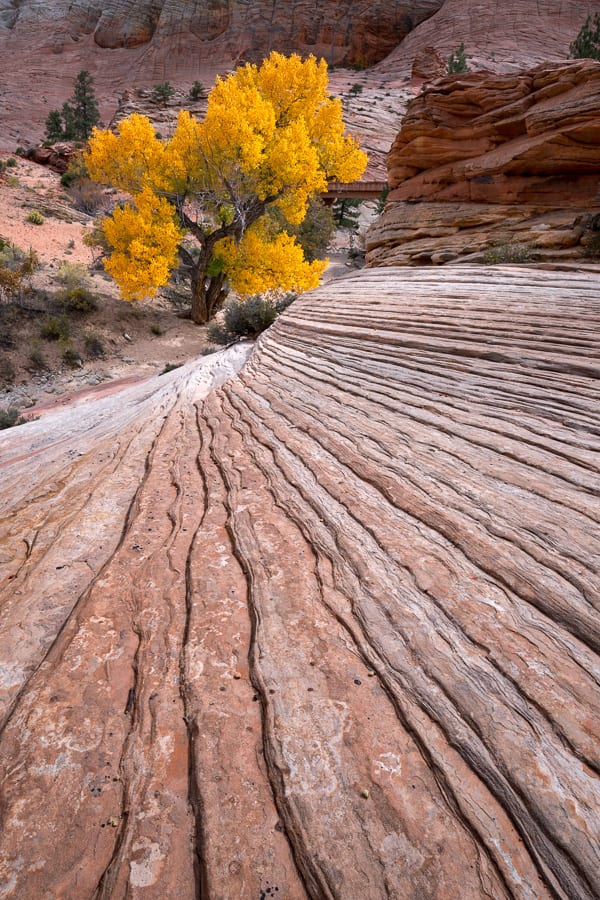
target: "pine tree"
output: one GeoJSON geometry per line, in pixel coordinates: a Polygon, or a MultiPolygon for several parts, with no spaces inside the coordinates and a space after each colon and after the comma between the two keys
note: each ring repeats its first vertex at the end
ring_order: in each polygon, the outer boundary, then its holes
{"type": "Polygon", "coordinates": [[[59,110],[52,110],[49,114],[46,120],[45,138],[48,142],[53,143],[62,140],[64,136],[62,118],[59,110]]]}
{"type": "Polygon", "coordinates": [[[460,74],[469,71],[467,63],[467,59],[464,42],[462,42],[460,46],[451,53],[448,59],[448,66],[447,70],[448,74],[460,74]]]}
{"type": "Polygon", "coordinates": [[[75,79],[73,96],[69,100],[64,102],[61,110],[52,110],[49,114],[46,121],[46,140],[52,142],[63,140],[75,140],[84,141],[88,139],[93,129],[99,122],[99,115],[98,106],[93,87],[93,79],[86,70],[82,70],[75,79]]]}
{"type": "Polygon", "coordinates": [[[94,82],[92,77],[85,69],[78,74],[74,84],[74,92],[70,102],[72,110],[72,128],[75,139],[86,140],[91,134],[94,127],[98,124],[100,119],[96,97],[94,91],[94,82]]]}
{"type": "Polygon", "coordinates": [[[596,14],[593,19],[589,16],[580,31],[576,39],[570,46],[569,58],[588,58],[600,60],[600,14],[596,14]]]}
{"type": "Polygon", "coordinates": [[[333,214],[338,228],[346,229],[352,232],[357,232],[359,225],[360,209],[363,201],[359,199],[337,199],[333,205],[333,214]]]}

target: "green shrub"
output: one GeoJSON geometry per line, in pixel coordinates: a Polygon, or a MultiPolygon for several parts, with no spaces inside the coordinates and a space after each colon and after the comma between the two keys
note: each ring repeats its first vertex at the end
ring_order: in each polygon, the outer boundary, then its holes
{"type": "Polygon", "coordinates": [[[261,295],[252,296],[244,300],[229,300],[224,308],[222,322],[211,322],[208,327],[207,334],[210,342],[223,345],[231,343],[244,338],[254,338],[271,326],[279,314],[294,301],[295,295],[289,294],[276,301],[261,295]]]}
{"type": "Polygon", "coordinates": [[[27,221],[32,224],[38,225],[42,225],[45,221],[43,216],[38,210],[32,209],[27,217],[27,221]]]}
{"type": "Polygon", "coordinates": [[[59,317],[47,315],[41,324],[40,331],[41,337],[49,341],[64,341],[68,340],[70,333],[69,321],[65,315],[59,317]]]}
{"type": "Polygon", "coordinates": [[[189,94],[189,98],[193,101],[197,101],[201,99],[204,94],[204,87],[200,82],[196,80],[192,85],[189,94]]]}
{"type": "Polygon", "coordinates": [[[14,157],[10,157],[6,160],[5,164],[7,168],[14,167],[18,165],[17,161],[14,157]]]}
{"type": "Polygon", "coordinates": [[[175,370],[181,367],[182,364],[177,364],[167,363],[159,374],[159,375],[163,375],[175,370]]]}
{"type": "Polygon", "coordinates": [[[165,107],[173,96],[175,92],[170,82],[166,81],[154,86],[152,94],[154,100],[165,107]]]}
{"type": "Polygon", "coordinates": [[[25,424],[26,420],[20,415],[20,411],[14,407],[10,407],[6,409],[0,409],[0,430],[2,430],[25,424]]]}
{"type": "Polygon", "coordinates": [[[450,54],[448,59],[447,72],[449,74],[457,74],[464,73],[469,71],[467,63],[467,59],[464,42],[462,42],[460,46],[450,54]]]}
{"type": "Polygon", "coordinates": [[[151,333],[157,336],[160,336],[164,334],[164,330],[161,327],[161,326],[156,323],[155,323],[150,326],[150,329],[151,333]]]}
{"type": "Polygon", "coordinates": [[[60,265],[56,277],[57,282],[62,285],[62,290],[57,293],[57,301],[69,312],[88,313],[98,308],[96,299],[89,289],[89,280],[87,268],[82,263],[71,263],[63,260],[60,265]]]}
{"type": "Polygon", "coordinates": [[[532,262],[535,258],[535,244],[523,242],[507,241],[509,242],[499,242],[489,248],[485,253],[484,257],[485,261],[488,265],[511,264],[523,264],[532,262]]]}
{"type": "Polygon", "coordinates": [[[363,85],[359,83],[354,83],[351,87],[349,92],[351,95],[356,96],[361,93],[363,92],[363,85]]]}

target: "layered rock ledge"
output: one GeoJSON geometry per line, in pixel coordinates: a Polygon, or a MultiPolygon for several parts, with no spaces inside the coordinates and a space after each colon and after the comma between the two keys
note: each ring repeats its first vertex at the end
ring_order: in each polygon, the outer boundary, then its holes
{"type": "Polygon", "coordinates": [[[600,62],[585,60],[559,65],[545,65],[521,74],[495,75],[486,71],[446,77],[421,93],[411,104],[387,159],[391,191],[384,215],[375,223],[366,240],[370,265],[424,264],[466,260],[479,262],[488,248],[509,243],[528,245],[530,259],[570,259],[582,257],[593,240],[598,245],[600,202],[600,62]]]}
{"type": "Polygon", "coordinates": [[[372,270],[329,285],[294,304],[262,339],[242,371],[211,391],[242,363],[247,351],[211,358],[111,397],[85,401],[1,435],[2,565],[0,631],[1,716],[0,891],[2,898],[238,897],[339,898],[594,898],[600,893],[599,592],[600,537],[598,496],[600,291],[594,275],[461,266],[442,270],[372,270]]]}

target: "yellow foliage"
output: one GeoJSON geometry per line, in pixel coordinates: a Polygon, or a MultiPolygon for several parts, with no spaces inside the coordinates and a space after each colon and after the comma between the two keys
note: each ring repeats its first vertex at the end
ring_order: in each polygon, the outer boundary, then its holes
{"type": "Polygon", "coordinates": [[[149,188],[134,197],[135,206],[129,205],[115,209],[112,217],[104,221],[103,230],[112,252],[109,258],[104,261],[104,266],[119,285],[123,298],[127,300],[141,299],[147,296],[154,296],[157,288],[166,284],[177,260],[177,249],[184,235],[174,219],[174,208],[163,198],[157,197],[149,188]]]}
{"type": "Polygon", "coordinates": [[[230,237],[218,243],[217,255],[227,271],[231,285],[242,297],[277,289],[301,292],[317,287],[321,276],[327,265],[328,260],[317,260],[311,263],[305,260],[301,246],[297,244],[296,240],[285,232],[281,232],[274,237],[267,236],[263,228],[259,225],[248,230],[238,245],[230,237]]]}
{"type": "Polygon", "coordinates": [[[131,193],[136,206],[116,211],[103,227],[113,252],[106,265],[127,298],[145,296],[167,281],[169,271],[175,265],[177,244],[187,230],[202,244],[209,239],[227,238],[218,245],[229,280],[241,293],[253,293],[273,287],[302,290],[315,286],[324,264],[304,262],[300,246],[286,233],[271,238],[255,224],[269,206],[277,206],[292,225],[303,221],[311,195],[325,191],[328,180],[349,181],[359,179],[368,160],[354,139],[344,133],[341,102],[328,96],[326,62],[273,53],[259,67],[249,64],[217,82],[210,93],[204,122],[182,110],[171,140],[160,141],[147,117],[135,114],[121,122],[116,133],[94,130],[85,160],[91,178],[131,193]],[[178,215],[181,229],[174,222],[178,215]]]}

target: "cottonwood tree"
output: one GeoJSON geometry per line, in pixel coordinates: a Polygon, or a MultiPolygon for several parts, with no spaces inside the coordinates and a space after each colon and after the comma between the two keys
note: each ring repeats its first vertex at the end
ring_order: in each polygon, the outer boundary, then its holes
{"type": "Polygon", "coordinates": [[[230,285],[244,296],[275,288],[300,291],[315,287],[326,264],[321,261],[306,262],[301,246],[280,224],[281,217],[293,227],[304,220],[311,197],[326,190],[328,180],[351,181],[360,178],[368,160],[353,137],[345,134],[340,100],[328,97],[327,64],[314,58],[287,57],[275,52],[258,67],[249,63],[215,84],[209,95],[207,111],[203,122],[181,110],[172,138],[161,142],[148,119],[136,113],[121,122],[117,133],[95,130],[86,159],[90,178],[131,194],[131,202],[115,210],[102,227],[112,252],[104,265],[118,283],[124,299],[139,299],[153,294],[166,283],[179,258],[190,273],[192,290],[191,317],[195,323],[206,323],[222,305],[230,285]],[[276,209],[279,215],[266,215],[276,209]]]}

